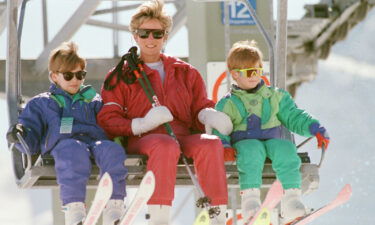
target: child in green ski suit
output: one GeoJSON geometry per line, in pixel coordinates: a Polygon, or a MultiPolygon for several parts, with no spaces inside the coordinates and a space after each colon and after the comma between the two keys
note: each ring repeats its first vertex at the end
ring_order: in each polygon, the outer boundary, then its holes
{"type": "Polygon", "coordinates": [[[281,215],[286,223],[306,214],[307,210],[300,199],[301,193],[301,177],[300,170],[301,162],[295,144],[289,140],[281,139],[282,126],[293,132],[303,136],[316,136],[320,148],[323,144],[327,149],[329,138],[324,127],[320,126],[319,121],[314,118],[304,111],[298,108],[289,93],[284,90],[273,87],[266,86],[261,78],[263,67],[261,51],[257,47],[254,41],[244,41],[235,43],[228,54],[227,65],[232,77],[238,85],[233,85],[231,91],[216,104],[216,110],[224,112],[231,118],[233,125],[233,130],[230,135],[226,136],[214,131],[222,140],[225,147],[233,147],[237,153],[236,161],[239,173],[241,196],[242,215],[245,220],[254,215],[260,207],[260,189],[262,182],[262,172],[266,156],[272,160],[272,166],[285,191],[281,203],[281,215]]]}

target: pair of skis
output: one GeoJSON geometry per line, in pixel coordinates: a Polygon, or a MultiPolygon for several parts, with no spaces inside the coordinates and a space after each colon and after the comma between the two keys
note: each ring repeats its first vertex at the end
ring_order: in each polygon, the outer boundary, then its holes
{"type": "MultiPolygon", "coordinates": [[[[136,193],[134,198],[125,213],[121,220],[116,223],[116,225],[131,225],[142,208],[147,202],[153,193],[155,188],[155,179],[154,175],[152,171],[148,171],[143,178],[136,193]]],[[[95,225],[107,203],[110,199],[113,190],[113,186],[111,178],[109,174],[105,173],[100,180],[92,205],[87,215],[83,225],[95,225]]]]}
{"type": "MultiPolygon", "coordinates": [[[[125,214],[121,219],[116,225],[131,225],[136,217],[139,213],[142,208],[147,202],[153,193],[155,188],[155,179],[154,175],[152,171],[148,171],[143,178],[134,198],[131,203],[125,214]]],[[[105,173],[102,177],[100,181],[92,204],[84,222],[83,225],[95,225],[101,214],[106,204],[109,200],[112,193],[113,186],[112,181],[108,173],[105,173]]],[[[203,209],[200,213],[195,220],[194,225],[210,225],[210,218],[209,214],[207,210],[203,209]]]]}
{"type": "MultiPolygon", "coordinates": [[[[265,199],[259,210],[254,217],[250,218],[249,221],[244,223],[246,225],[270,225],[271,212],[277,205],[280,201],[283,194],[283,190],[281,185],[279,181],[275,181],[269,190],[265,199]]],[[[347,202],[350,198],[352,194],[352,189],[350,184],[346,184],[332,201],[320,208],[309,213],[303,217],[298,219],[297,221],[292,222],[286,225],[305,225],[311,222],[322,215],[347,202]]],[[[227,225],[233,225],[233,220],[232,218],[227,221],[227,225]]],[[[241,215],[238,215],[237,218],[241,220],[241,215]]]]}

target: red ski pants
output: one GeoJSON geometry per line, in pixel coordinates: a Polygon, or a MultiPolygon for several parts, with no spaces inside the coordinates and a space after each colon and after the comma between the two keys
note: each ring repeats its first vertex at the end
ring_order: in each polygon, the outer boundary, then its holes
{"type": "Polygon", "coordinates": [[[154,193],[148,203],[149,204],[171,205],[174,198],[174,189],[176,178],[177,165],[181,150],[187,158],[193,158],[196,173],[199,182],[204,192],[211,200],[211,205],[218,205],[227,204],[228,196],[225,169],[223,155],[223,148],[220,139],[216,136],[204,134],[198,134],[178,137],[179,145],[171,136],[164,134],[150,134],[141,138],[127,148],[127,152],[131,154],[143,154],[148,156],[147,169],[154,172],[156,180],[156,185],[154,193]]]}

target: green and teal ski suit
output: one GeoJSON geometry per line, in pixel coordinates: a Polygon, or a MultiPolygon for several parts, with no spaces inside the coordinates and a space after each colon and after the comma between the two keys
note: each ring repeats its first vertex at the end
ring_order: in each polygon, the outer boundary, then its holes
{"type": "Polygon", "coordinates": [[[301,161],[298,155],[295,144],[288,140],[281,139],[282,126],[286,127],[287,129],[300,135],[309,137],[313,135],[309,131],[310,124],[319,122],[303,110],[298,108],[289,93],[284,90],[267,86],[262,81],[256,88],[247,91],[241,89],[234,85],[231,91],[216,104],[216,109],[225,113],[230,117],[233,124],[233,130],[229,137],[221,134],[215,130],[214,133],[220,137],[225,147],[233,146],[237,152],[237,166],[239,174],[240,189],[260,188],[262,181],[262,173],[265,161],[267,157],[271,159],[273,168],[284,189],[295,188],[300,188],[301,184],[301,176],[300,171],[301,161]]]}

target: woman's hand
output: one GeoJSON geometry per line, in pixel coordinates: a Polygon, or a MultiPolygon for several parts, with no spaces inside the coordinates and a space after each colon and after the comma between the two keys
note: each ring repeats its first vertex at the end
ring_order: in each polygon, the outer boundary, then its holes
{"type": "Polygon", "coordinates": [[[156,128],[162,124],[169,122],[173,120],[173,116],[167,107],[163,106],[158,106],[150,109],[150,111],[146,114],[144,118],[134,118],[132,121],[131,125],[132,131],[134,135],[139,135],[143,133],[145,133],[152,130],[156,128]]]}
{"type": "Polygon", "coordinates": [[[212,134],[212,129],[215,129],[224,135],[228,135],[232,132],[233,128],[233,125],[230,118],[224,113],[216,110],[212,108],[204,108],[199,112],[198,117],[199,121],[203,124],[205,125],[205,129],[207,134],[212,134]]]}

